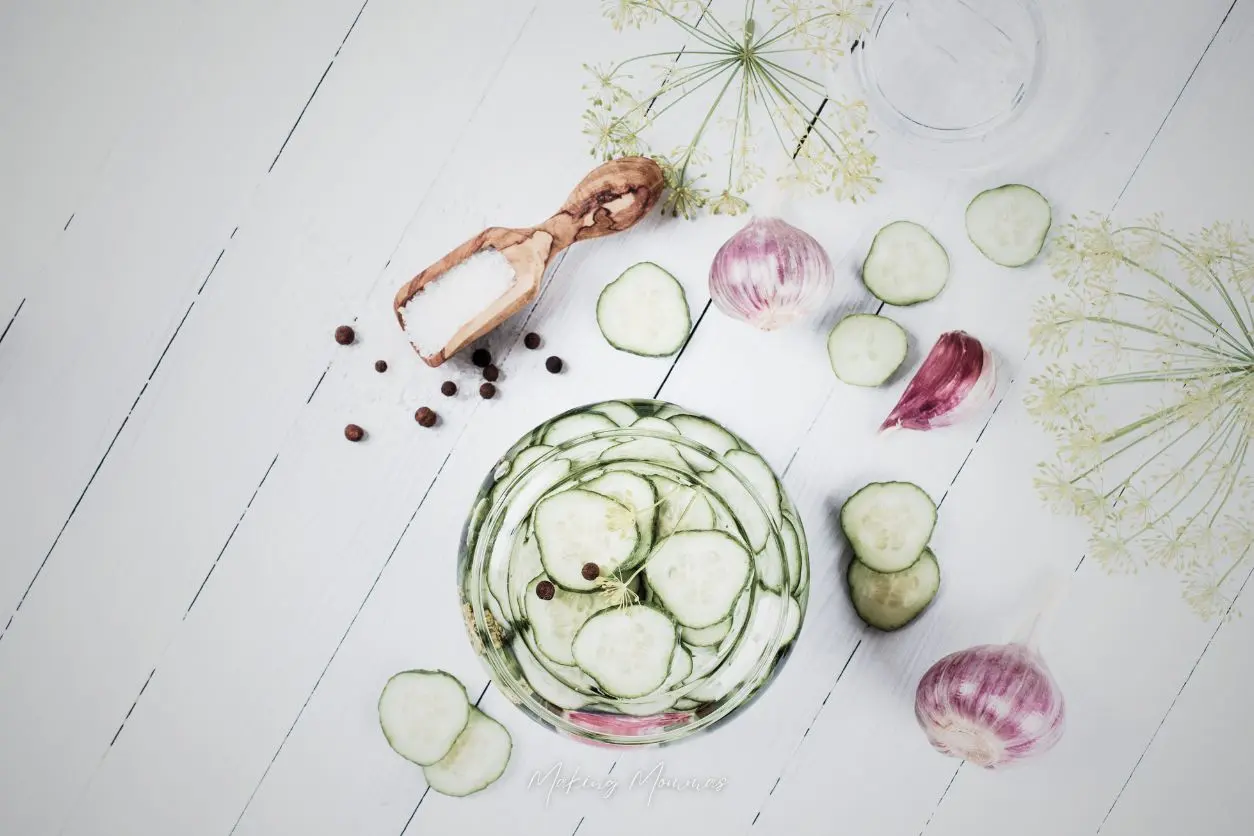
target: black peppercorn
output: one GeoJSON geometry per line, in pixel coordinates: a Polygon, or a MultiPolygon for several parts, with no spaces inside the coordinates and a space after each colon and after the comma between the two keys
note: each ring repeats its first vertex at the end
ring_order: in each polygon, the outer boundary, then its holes
{"type": "Polygon", "coordinates": [[[545,364],[546,369],[551,373],[556,374],[561,372],[563,368],[563,361],[558,356],[551,356],[546,359],[545,364]]]}
{"type": "Polygon", "coordinates": [[[499,368],[492,364],[490,364],[483,369],[483,376],[486,381],[494,382],[498,380],[500,373],[499,368]]]}
{"type": "Polygon", "coordinates": [[[582,567],[581,572],[583,579],[590,581],[594,580],[599,576],[600,572],[598,565],[592,562],[587,562],[582,567]]]}
{"type": "Polygon", "coordinates": [[[553,583],[547,580],[543,580],[537,583],[535,590],[538,598],[542,600],[551,600],[555,594],[555,587],[553,583]]]}
{"type": "Polygon", "coordinates": [[[355,339],[355,330],[350,326],[346,325],[342,325],[336,328],[334,336],[337,343],[341,345],[348,345],[353,343],[355,339]]]}
{"type": "Polygon", "coordinates": [[[482,368],[488,366],[491,362],[491,353],[486,349],[480,348],[473,351],[471,358],[473,364],[478,367],[482,368]]]}
{"type": "Polygon", "coordinates": [[[526,348],[533,350],[539,348],[541,341],[540,336],[534,332],[530,332],[524,336],[524,344],[526,348]]]}
{"type": "Polygon", "coordinates": [[[490,399],[494,397],[496,393],[496,388],[491,382],[484,382],[479,388],[480,395],[485,399],[490,399]]]}
{"type": "Polygon", "coordinates": [[[348,424],[345,428],[344,432],[345,436],[349,441],[358,442],[364,438],[365,432],[359,425],[353,424],[348,424]]]}
{"type": "Polygon", "coordinates": [[[428,407],[425,406],[418,409],[415,414],[415,419],[419,425],[428,428],[434,426],[437,421],[437,414],[428,407]]]}
{"type": "Polygon", "coordinates": [[[452,381],[445,381],[441,386],[441,392],[444,396],[451,397],[457,394],[458,388],[456,384],[452,381]]]}
{"type": "Polygon", "coordinates": [[[379,373],[383,373],[387,371],[388,365],[386,361],[383,360],[379,360],[374,363],[374,367],[375,371],[379,373]]]}

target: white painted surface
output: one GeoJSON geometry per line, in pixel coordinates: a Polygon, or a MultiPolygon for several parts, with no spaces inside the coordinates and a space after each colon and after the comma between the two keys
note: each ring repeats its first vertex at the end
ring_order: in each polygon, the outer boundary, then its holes
{"type": "Polygon", "coordinates": [[[1082,533],[1042,510],[1029,484],[1033,464],[1047,452],[1019,403],[1027,374],[1026,307],[1048,280],[1040,266],[1008,276],[965,244],[960,211],[975,190],[1012,177],[1039,185],[1062,215],[1096,209],[1131,216],[1160,209],[1178,226],[1254,215],[1254,167],[1246,148],[1254,119],[1254,6],[1247,0],[1093,1],[1077,24],[1101,48],[1066,57],[1092,66],[1092,98],[1059,147],[979,176],[886,172],[882,194],[861,207],[802,200],[784,212],[830,248],[844,286],[820,321],[764,335],[709,311],[676,364],[614,353],[596,332],[592,306],[604,283],[643,258],[660,261],[684,283],[695,315],[705,307],[708,261],[739,220],[649,221],[626,235],[573,248],[553,272],[540,300],[491,341],[504,371],[499,398],[481,402],[464,359],[438,371],[421,366],[389,315],[397,285],[485,224],[532,224],[554,210],[591,164],[579,129],[581,62],[649,49],[660,30],[613,34],[592,0],[456,3],[396,0],[200,4],[66,1],[0,8],[0,299],[0,468],[7,476],[0,517],[0,834],[424,834],[835,833],[1170,833],[1247,834],[1252,633],[1245,619],[1216,628],[1186,611],[1172,577],[1109,578],[1081,559],[1082,533]],[[503,781],[470,801],[425,794],[421,773],[388,750],[373,719],[378,689],[392,671],[416,665],[450,669],[478,696],[488,681],[465,640],[452,589],[456,543],[471,496],[498,453],[533,424],[579,402],[659,393],[715,416],[756,444],[781,474],[807,525],[814,573],[809,613],[795,654],[763,699],[722,730],[664,750],[613,752],[566,742],[524,719],[491,687],[480,703],[513,731],[516,755],[503,781]],[[1015,379],[988,425],[877,439],[872,430],[905,384],[858,392],[833,381],[822,346],[827,327],[845,310],[873,307],[852,273],[872,233],[888,218],[919,219],[949,244],[955,279],[938,302],[895,312],[913,338],[912,364],[943,329],[966,328],[997,348],[1015,379]],[[1005,635],[1049,572],[1072,578],[1044,651],[1069,697],[1070,731],[1055,753],[1009,773],[980,773],[929,751],[909,706],[917,676],[940,654],[1005,635]],[[886,638],[862,629],[846,603],[834,509],[859,484],[884,477],[910,478],[944,500],[935,545],[946,575],[941,600],[916,626],[886,638]],[[618,777],[624,786],[609,800],[587,790],[549,796],[528,778],[561,762],[566,774],[618,777]],[[669,776],[727,778],[723,793],[653,795],[626,782],[661,762],[669,776]],[[428,401],[442,413],[435,431],[417,429],[411,413],[428,401]],[[545,352],[517,348],[524,325],[545,335],[545,352]],[[352,320],[359,344],[336,347],[330,331],[352,320]],[[348,420],[367,427],[368,442],[350,446],[340,433],[348,420]],[[454,401],[434,393],[450,374],[463,385],[454,401]],[[561,377],[543,371],[548,352],[568,360],[561,377]]]}

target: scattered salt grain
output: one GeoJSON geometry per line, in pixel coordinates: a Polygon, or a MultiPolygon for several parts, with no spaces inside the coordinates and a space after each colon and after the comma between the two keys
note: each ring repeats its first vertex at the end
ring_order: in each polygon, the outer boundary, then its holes
{"type": "Polygon", "coordinates": [[[475,254],[423,288],[400,309],[408,338],[422,355],[429,356],[443,348],[462,326],[508,290],[515,280],[515,272],[508,260],[495,249],[486,249],[475,254]]]}

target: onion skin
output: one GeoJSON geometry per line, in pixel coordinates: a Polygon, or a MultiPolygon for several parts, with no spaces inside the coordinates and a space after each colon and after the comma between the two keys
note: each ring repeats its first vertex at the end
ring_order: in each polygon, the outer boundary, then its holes
{"type": "Polygon", "coordinates": [[[723,244],[715,256],[710,270],[709,287],[711,298],[722,313],[767,331],[784,326],[815,311],[825,300],[834,282],[834,273],[829,257],[820,243],[807,233],[777,218],[755,218],[723,244]]]}
{"type": "Polygon", "coordinates": [[[1003,645],[981,645],[946,656],[926,671],[916,690],[915,714],[918,721],[936,751],[988,769],[1003,767],[1054,747],[1065,730],[1065,699],[1040,655],[1028,645],[1015,643],[1003,645]]]}
{"type": "Polygon", "coordinates": [[[997,380],[995,356],[976,338],[962,331],[951,331],[941,335],[890,414],[880,427],[880,432],[900,428],[925,431],[954,424],[983,407],[995,393],[997,380]]]}

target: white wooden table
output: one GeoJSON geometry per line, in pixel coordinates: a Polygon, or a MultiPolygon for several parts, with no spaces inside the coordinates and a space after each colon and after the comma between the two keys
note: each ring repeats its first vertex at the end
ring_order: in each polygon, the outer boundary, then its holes
{"type": "Polygon", "coordinates": [[[480,401],[467,363],[436,371],[421,367],[388,316],[390,295],[411,274],[487,223],[530,224],[547,216],[591,165],[578,120],[585,105],[579,64],[623,51],[593,0],[11,0],[0,5],[0,764],[0,835],[297,834],[911,834],[1250,834],[1254,770],[1254,620],[1204,623],[1186,608],[1173,575],[1108,576],[1082,559],[1084,532],[1040,507],[1030,475],[1048,449],[1022,410],[1028,305],[1049,282],[1044,266],[1008,275],[966,246],[960,211],[976,188],[1014,178],[1051,196],[1058,217],[1096,209],[1130,217],[1161,209],[1175,226],[1254,217],[1254,0],[1094,0],[1088,5],[1098,86],[1085,118],[1056,154],[974,177],[937,173],[887,177],[879,197],[858,208],[814,200],[793,212],[840,260],[845,299],[812,327],[762,335],[709,310],[678,360],[649,360],[613,352],[596,333],[591,306],[603,283],[643,258],[663,261],[684,283],[695,313],[706,308],[708,261],[741,219],[651,220],[627,235],[570,250],[536,305],[492,341],[504,371],[498,399],[480,401]],[[796,653],[761,701],[721,730],[664,750],[614,752],[566,741],[523,718],[488,682],[462,631],[453,589],[456,542],[469,501],[495,456],[523,431],[564,408],[605,397],[658,396],[714,415],[755,443],[783,476],[807,527],[814,567],[810,607],[796,653]],[[956,280],[937,303],[896,312],[920,347],[953,327],[976,332],[1016,367],[991,423],[878,439],[871,430],[900,391],[852,391],[833,380],[821,341],[841,309],[869,306],[851,272],[874,229],[900,214],[928,223],[951,247],[956,280]],[[970,644],[1002,640],[1048,569],[1073,577],[1043,649],[1069,700],[1069,731],[1056,751],[1010,772],[986,773],[932,753],[911,717],[914,683],[935,658],[970,644]],[[943,501],[935,545],[945,567],[945,593],[923,620],[897,635],[872,635],[852,615],[836,569],[843,553],[832,512],[851,489],[877,478],[911,478],[943,501]],[[504,779],[470,801],[427,794],[420,771],[391,753],[377,730],[374,704],[386,676],[411,665],[452,670],[513,733],[516,753],[504,779]],[[647,792],[629,781],[661,763],[666,776],[727,779],[722,793],[647,792]],[[560,762],[564,775],[621,781],[612,798],[585,785],[550,793],[529,779],[560,762]],[[439,408],[443,423],[426,432],[410,416],[424,402],[439,408]],[[346,350],[330,338],[339,323],[354,322],[360,342],[346,350]],[[520,350],[522,328],[544,334],[546,352],[520,350]],[[435,390],[451,372],[465,394],[446,401],[435,390]],[[368,428],[365,444],[343,440],[349,420],[368,428]],[[568,360],[562,376],[544,372],[548,352],[568,360]]]}

